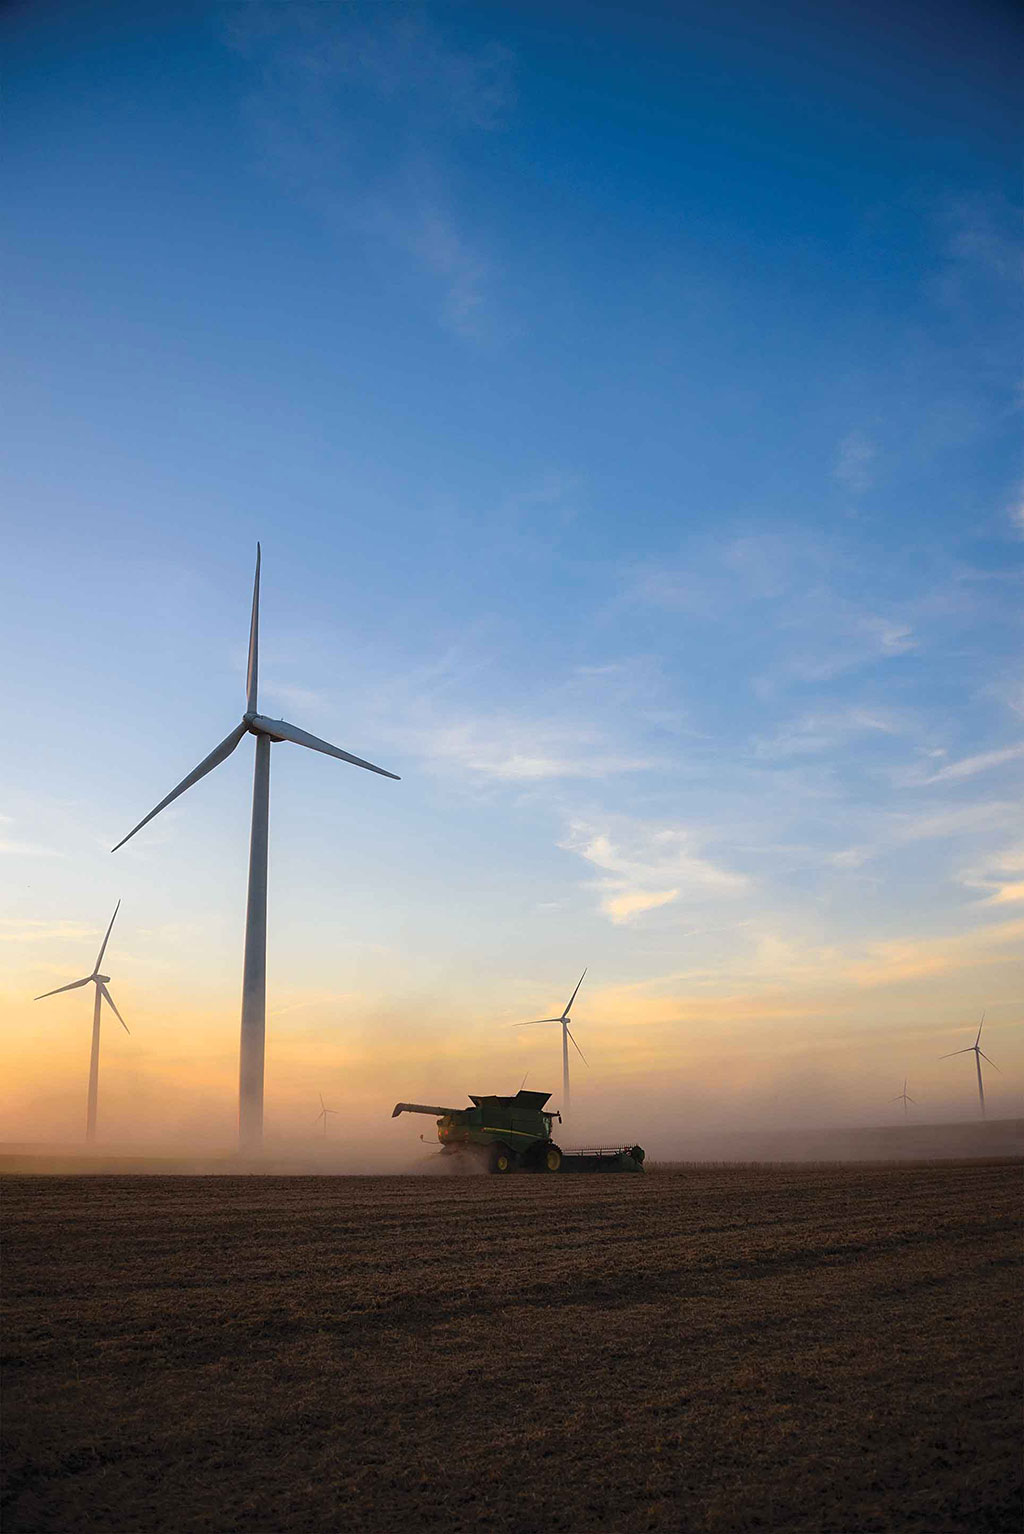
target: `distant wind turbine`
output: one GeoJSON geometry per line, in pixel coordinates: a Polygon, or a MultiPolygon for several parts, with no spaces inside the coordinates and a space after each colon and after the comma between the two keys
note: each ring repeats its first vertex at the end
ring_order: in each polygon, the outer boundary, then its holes
{"type": "Polygon", "coordinates": [[[261,550],[258,543],[249,639],[246,710],[240,722],[225,739],[114,847],[115,852],[162,810],[231,755],[247,733],[256,737],[242,995],[239,1088],[239,1148],[253,1154],[262,1147],[266,1002],[266,944],[270,766],[270,744],[289,741],[395,780],[398,776],[314,736],[289,723],[264,716],[258,712],[258,641],[261,550]]]}
{"type": "Polygon", "coordinates": [[[980,1038],[985,1016],[983,1012],[974,1044],[962,1050],[951,1052],[939,1058],[948,1058],[964,1053],[971,1053],[975,1054],[980,1108],[981,1115],[984,1119],[986,1115],[981,1062],[982,1058],[997,1070],[1000,1069],[980,1049],[980,1038]]]}
{"type": "Polygon", "coordinates": [[[327,1131],[327,1121],[329,1115],[335,1115],[338,1110],[333,1110],[327,1107],[321,1094],[320,1093],[321,1112],[317,1116],[313,1123],[323,1123],[323,1135],[326,1139],[327,1131]]]}
{"type": "Polygon", "coordinates": [[[562,1028],[563,1092],[562,1112],[568,1114],[570,1106],[570,1088],[568,1044],[570,1040],[586,1066],[588,1063],[571,1032],[569,1026],[569,1018],[570,1010],[587,971],[586,967],[561,1015],[556,1017],[525,1022],[514,1026],[531,1026],[550,1023],[560,1023],[562,1028]]]}
{"type": "Polygon", "coordinates": [[[37,1000],[85,986],[92,982],[95,986],[92,1038],[87,1106],[86,1141],[91,1144],[95,1141],[97,1113],[99,1052],[100,1038],[101,1006],[105,999],[126,1032],[130,1033],[107,988],[111,976],[100,973],[100,969],[120,903],[119,899],[100,947],[92,973],[88,976],[35,998],[37,1000]]]}
{"type": "Polygon", "coordinates": [[[899,1101],[903,1102],[906,1120],[908,1114],[908,1110],[907,1105],[912,1103],[916,1104],[915,1100],[907,1095],[907,1079],[905,1078],[902,1092],[892,1099],[888,1100],[891,1102],[899,1101]]]}

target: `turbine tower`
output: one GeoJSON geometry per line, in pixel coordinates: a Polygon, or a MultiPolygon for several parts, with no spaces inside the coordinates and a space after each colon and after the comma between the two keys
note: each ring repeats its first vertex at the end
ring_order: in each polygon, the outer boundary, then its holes
{"type": "Polygon", "coordinates": [[[85,986],[92,982],[95,986],[90,1066],[87,1106],[86,1141],[91,1145],[95,1140],[97,1113],[100,1030],[102,1001],[106,1001],[126,1031],[130,1033],[107,988],[110,976],[99,972],[120,904],[119,899],[100,947],[92,973],[88,976],[35,998],[37,1000],[85,986]]]}
{"type": "Polygon", "coordinates": [[[336,1114],[337,1110],[332,1110],[327,1107],[321,1093],[320,1095],[321,1111],[314,1120],[314,1124],[322,1122],[323,1126],[323,1135],[326,1139],[328,1116],[336,1114]]]}
{"type": "Polygon", "coordinates": [[[258,710],[258,641],[261,550],[258,543],[248,653],[246,709],[240,722],[227,737],[115,846],[114,852],[173,801],[228,758],[248,733],[256,737],[242,994],[239,1083],[239,1144],[242,1151],[255,1154],[262,1148],[266,1001],[266,940],[270,770],[270,745],[288,741],[395,780],[398,776],[341,749],[285,721],[266,718],[258,710]]]}
{"type": "Polygon", "coordinates": [[[570,1089],[568,1044],[570,1040],[585,1065],[588,1063],[571,1032],[569,1026],[569,1013],[574,1000],[587,971],[586,967],[560,1017],[528,1021],[514,1026],[531,1026],[550,1023],[560,1023],[562,1030],[563,1092],[562,1110],[564,1114],[568,1114],[570,1107],[570,1089]]]}
{"type": "Polygon", "coordinates": [[[902,1101],[904,1106],[905,1120],[908,1118],[908,1104],[915,1103],[915,1100],[907,1095],[907,1079],[905,1078],[902,1092],[892,1099],[888,1100],[891,1102],[902,1101]]]}
{"type": "Polygon", "coordinates": [[[975,1055],[976,1063],[980,1110],[983,1119],[986,1115],[981,1062],[982,1058],[997,1070],[1000,1069],[980,1049],[980,1037],[985,1017],[985,1013],[983,1011],[975,1043],[960,1051],[951,1052],[939,1058],[948,1058],[964,1053],[971,1053],[975,1055]]]}

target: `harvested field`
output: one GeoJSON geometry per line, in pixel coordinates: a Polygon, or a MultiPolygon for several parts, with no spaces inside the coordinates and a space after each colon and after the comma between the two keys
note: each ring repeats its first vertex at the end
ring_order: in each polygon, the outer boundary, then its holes
{"type": "Polygon", "coordinates": [[[697,1169],[638,1177],[390,1178],[9,1177],[5,1179],[5,1533],[121,1531],[125,1534],[286,1534],[290,1531],[615,1531],[880,1531],[1020,1531],[1020,1165],[949,1162],[934,1166],[697,1169]]]}

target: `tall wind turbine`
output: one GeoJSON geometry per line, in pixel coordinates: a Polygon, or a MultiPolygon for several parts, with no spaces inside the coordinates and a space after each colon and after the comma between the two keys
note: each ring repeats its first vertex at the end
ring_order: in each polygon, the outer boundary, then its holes
{"type": "Polygon", "coordinates": [[[985,1016],[983,1011],[975,1043],[960,1051],[951,1052],[939,1058],[950,1058],[961,1053],[971,1053],[975,1055],[976,1063],[980,1110],[982,1118],[986,1115],[981,1063],[982,1058],[997,1070],[1000,1069],[980,1049],[980,1038],[985,1016]]]}
{"type": "Polygon", "coordinates": [[[111,976],[100,973],[100,968],[120,904],[119,899],[100,947],[92,973],[88,976],[35,998],[37,1000],[85,986],[92,982],[95,986],[93,1022],[87,1107],[86,1142],[92,1144],[95,1140],[97,1109],[101,1006],[105,999],[126,1032],[130,1033],[107,988],[111,976]]]}
{"type": "Polygon", "coordinates": [[[568,1114],[570,1106],[570,1089],[568,1045],[570,1040],[586,1066],[587,1061],[571,1032],[569,1026],[569,1015],[574,1000],[587,971],[586,967],[560,1016],[546,1019],[528,1021],[515,1026],[530,1026],[549,1023],[560,1023],[562,1030],[563,1090],[562,1112],[568,1114]]]}
{"type": "Polygon", "coordinates": [[[321,1112],[317,1116],[313,1123],[323,1123],[323,1135],[326,1139],[328,1115],[335,1115],[337,1111],[327,1107],[321,1094],[320,1093],[321,1112]]]}
{"type": "Polygon", "coordinates": [[[255,1154],[262,1147],[266,1000],[266,940],[270,765],[270,744],[289,741],[398,781],[397,776],[282,720],[265,717],[258,710],[258,642],[261,551],[258,543],[249,640],[246,707],[240,724],[190,773],[112,850],[116,851],[168,805],[230,756],[247,733],[256,737],[242,995],[239,1090],[239,1141],[241,1150],[255,1154]]]}
{"type": "Polygon", "coordinates": [[[908,1116],[908,1104],[915,1103],[914,1099],[908,1096],[907,1091],[907,1079],[905,1078],[902,1092],[892,1099],[888,1100],[891,1102],[902,1101],[904,1106],[905,1120],[908,1116]]]}

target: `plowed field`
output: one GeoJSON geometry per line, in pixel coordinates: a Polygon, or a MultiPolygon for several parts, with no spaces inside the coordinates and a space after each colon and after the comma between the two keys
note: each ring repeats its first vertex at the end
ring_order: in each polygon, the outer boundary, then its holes
{"type": "Polygon", "coordinates": [[[696,1170],[627,1177],[313,1178],[11,1177],[4,1179],[5,1534],[194,1534],[330,1531],[547,1534],[551,1531],[775,1531],[1020,1533],[1020,1165],[946,1163],[929,1166],[696,1170]]]}

